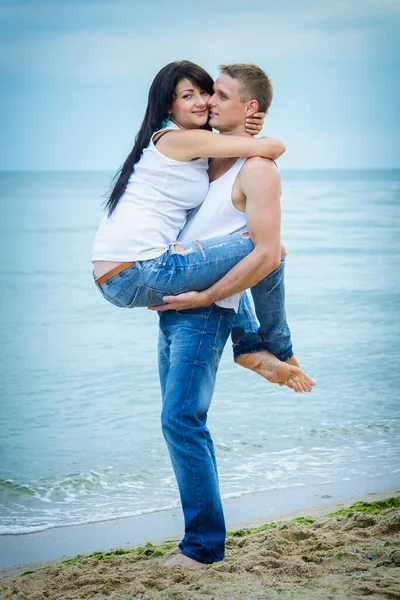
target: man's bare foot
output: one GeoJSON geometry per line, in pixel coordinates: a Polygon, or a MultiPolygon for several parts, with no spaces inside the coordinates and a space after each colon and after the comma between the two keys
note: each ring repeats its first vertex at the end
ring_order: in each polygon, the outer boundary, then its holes
{"type": "Polygon", "coordinates": [[[165,562],[164,565],[170,567],[177,566],[181,566],[189,568],[201,568],[206,566],[205,564],[190,558],[180,552],[179,554],[165,562]]]}
{"type": "Polygon", "coordinates": [[[167,554],[172,554],[177,555],[175,554],[179,554],[183,551],[178,547],[180,546],[178,546],[174,548],[167,554]]]}
{"type": "Polygon", "coordinates": [[[247,354],[240,355],[235,361],[240,365],[253,371],[260,375],[272,383],[276,383],[280,385],[286,385],[296,392],[311,391],[312,387],[310,383],[306,382],[305,375],[298,366],[292,365],[288,362],[283,362],[264,349],[263,351],[247,354]]]}

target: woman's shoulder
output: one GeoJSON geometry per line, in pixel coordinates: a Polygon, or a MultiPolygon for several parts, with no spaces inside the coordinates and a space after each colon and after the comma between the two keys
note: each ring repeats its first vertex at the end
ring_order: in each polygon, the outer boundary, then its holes
{"type": "Polygon", "coordinates": [[[150,143],[147,150],[158,155],[171,164],[186,166],[197,164],[208,168],[208,163],[207,159],[201,158],[197,158],[197,156],[189,155],[188,151],[191,147],[190,141],[194,135],[203,130],[195,129],[197,130],[181,130],[177,125],[171,124],[164,128],[155,132],[152,136],[150,143]]]}

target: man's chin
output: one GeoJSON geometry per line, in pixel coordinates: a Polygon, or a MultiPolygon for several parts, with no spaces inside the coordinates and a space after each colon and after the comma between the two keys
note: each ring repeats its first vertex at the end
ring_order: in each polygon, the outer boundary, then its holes
{"type": "Polygon", "coordinates": [[[208,124],[213,128],[218,129],[218,119],[216,117],[210,116],[209,121],[208,119],[208,124]]]}

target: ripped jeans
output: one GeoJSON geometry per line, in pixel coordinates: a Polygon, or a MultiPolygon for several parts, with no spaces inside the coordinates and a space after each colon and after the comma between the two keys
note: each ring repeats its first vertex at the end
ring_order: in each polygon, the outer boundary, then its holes
{"type": "MultiPolygon", "coordinates": [[[[190,291],[201,291],[208,288],[220,279],[254,249],[251,239],[240,234],[233,234],[195,242],[178,242],[186,249],[185,253],[178,253],[173,242],[167,251],[158,258],[137,262],[101,284],[96,284],[104,298],[117,307],[126,308],[155,306],[163,304],[162,296],[175,295],[190,291]]],[[[241,304],[242,308],[237,316],[233,337],[235,356],[265,348],[283,361],[291,357],[292,351],[284,304],[284,258],[279,267],[251,289],[258,323],[254,317],[250,318],[251,313],[245,297],[241,304]]]]}

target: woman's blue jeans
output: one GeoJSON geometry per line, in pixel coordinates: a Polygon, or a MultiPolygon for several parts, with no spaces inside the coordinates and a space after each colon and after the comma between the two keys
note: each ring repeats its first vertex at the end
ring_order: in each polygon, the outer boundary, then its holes
{"type": "MultiPolygon", "coordinates": [[[[175,248],[175,243],[171,244],[167,252],[155,259],[138,262],[97,286],[106,300],[118,307],[127,308],[155,306],[163,304],[163,295],[175,295],[189,291],[200,291],[206,289],[220,279],[255,248],[249,237],[244,237],[239,233],[195,242],[178,242],[185,249],[185,253],[178,253],[175,248]]],[[[233,334],[234,350],[235,356],[265,348],[282,360],[288,359],[292,354],[289,329],[287,325],[284,302],[284,259],[278,268],[266,278],[254,286],[251,290],[258,322],[251,315],[246,298],[243,299],[233,334]]]]}

